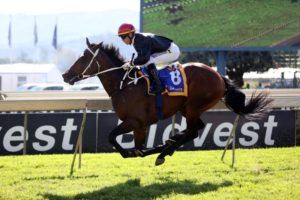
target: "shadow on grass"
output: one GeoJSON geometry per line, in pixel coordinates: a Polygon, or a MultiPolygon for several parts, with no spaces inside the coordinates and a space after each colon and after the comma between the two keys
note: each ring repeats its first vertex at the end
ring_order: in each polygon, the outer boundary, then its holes
{"type": "Polygon", "coordinates": [[[136,200],[147,199],[155,199],[162,196],[166,195],[175,194],[185,194],[190,195],[214,191],[218,190],[218,188],[231,186],[233,183],[229,181],[225,181],[219,184],[210,183],[196,184],[193,182],[188,180],[173,182],[174,181],[169,181],[161,183],[156,183],[149,185],[141,186],[139,179],[133,179],[126,182],[118,184],[113,186],[107,187],[97,190],[91,192],[81,193],[74,196],[63,196],[50,194],[48,193],[43,195],[43,197],[52,200],[60,200],[83,199],[111,200],[115,200],[126,199],[124,200],[132,199],[136,200]]]}

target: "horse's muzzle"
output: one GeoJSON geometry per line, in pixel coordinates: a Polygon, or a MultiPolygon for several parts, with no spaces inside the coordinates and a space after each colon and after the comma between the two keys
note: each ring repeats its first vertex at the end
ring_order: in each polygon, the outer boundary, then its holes
{"type": "Polygon", "coordinates": [[[68,84],[69,83],[70,85],[74,85],[74,83],[80,80],[82,80],[77,76],[73,77],[69,80],[68,84]]]}
{"type": "Polygon", "coordinates": [[[68,74],[64,74],[62,75],[64,82],[65,82],[71,85],[74,85],[74,83],[82,79],[79,78],[79,76],[69,76],[68,74]]]}

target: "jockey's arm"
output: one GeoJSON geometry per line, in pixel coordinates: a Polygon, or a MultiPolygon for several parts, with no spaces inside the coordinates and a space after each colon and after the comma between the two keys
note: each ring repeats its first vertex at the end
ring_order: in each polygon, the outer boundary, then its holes
{"type": "Polygon", "coordinates": [[[146,63],[147,63],[150,58],[150,54],[145,55],[141,54],[138,54],[137,58],[134,59],[133,62],[134,65],[142,65],[146,63]]]}
{"type": "Polygon", "coordinates": [[[136,65],[142,65],[148,62],[150,58],[151,54],[151,42],[150,38],[144,37],[139,37],[141,38],[136,38],[136,41],[134,43],[134,47],[138,55],[137,56],[133,61],[133,64],[136,65]]]}

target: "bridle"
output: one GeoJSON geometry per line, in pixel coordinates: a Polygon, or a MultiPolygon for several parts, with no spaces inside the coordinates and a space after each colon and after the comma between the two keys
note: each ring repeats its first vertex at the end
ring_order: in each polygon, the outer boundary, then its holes
{"type": "MultiPolygon", "coordinates": [[[[123,65],[119,67],[116,67],[110,68],[106,70],[100,71],[101,70],[101,66],[97,58],[98,55],[100,50],[100,46],[94,53],[90,48],[91,47],[87,47],[87,50],[93,55],[91,59],[88,64],[89,65],[86,65],[82,73],[77,76],[78,79],[80,80],[96,76],[100,74],[104,74],[104,73],[124,68],[126,63],[123,65]],[[94,60],[96,61],[98,68],[98,69],[97,73],[93,74],[84,74],[86,73],[88,69],[90,69],[94,60]]],[[[120,84],[120,89],[124,88],[123,87],[123,81],[127,78],[131,79],[131,81],[127,83],[127,85],[132,84],[132,83],[137,84],[137,81],[142,78],[144,77],[144,75],[139,77],[138,78],[137,73],[135,73],[135,77],[130,77],[129,75],[131,71],[134,68],[130,68],[132,69],[126,71],[120,84]]],[[[134,56],[134,54],[133,53],[132,60],[134,56]]]]}
{"type": "Polygon", "coordinates": [[[78,75],[79,80],[80,79],[83,79],[96,76],[100,74],[107,73],[105,72],[113,71],[119,69],[123,69],[124,66],[123,65],[119,67],[110,68],[106,70],[100,71],[101,70],[101,66],[97,59],[98,53],[99,55],[100,48],[99,48],[94,52],[89,48],[91,47],[87,47],[87,50],[93,55],[88,65],[86,66],[85,67],[82,73],[78,75]],[[98,69],[97,73],[88,75],[89,74],[84,74],[86,73],[88,69],[90,69],[92,64],[94,61],[94,60],[96,61],[98,68],[98,69]]]}
{"type": "Polygon", "coordinates": [[[97,59],[95,59],[97,56],[99,52],[99,47],[94,53],[88,46],[87,50],[93,55],[88,65],[86,66],[85,66],[84,70],[80,75],[79,73],[78,78],[83,79],[95,76],[100,72],[101,65],[99,63],[97,59]],[[92,64],[94,60],[96,61],[98,68],[98,72],[96,74],[86,75],[84,74],[86,73],[88,69],[90,69],[92,64]]]}

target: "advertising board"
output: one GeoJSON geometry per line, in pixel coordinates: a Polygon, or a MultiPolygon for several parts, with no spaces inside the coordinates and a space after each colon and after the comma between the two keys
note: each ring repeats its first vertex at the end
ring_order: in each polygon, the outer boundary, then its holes
{"type": "MultiPolygon", "coordinates": [[[[42,114],[29,114],[28,119],[28,124],[26,133],[27,149],[27,154],[73,153],[75,148],[80,128],[82,117],[82,113],[44,113],[42,114]]],[[[237,148],[255,148],[278,147],[286,147],[295,145],[295,111],[273,111],[263,120],[258,122],[241,120],[237,128],[236,137],[236,142],[237,148]]],[[[202,115],[202,119],[206,125],[204,129],[199,132],[199,136],[192,141],[182,146],[179,150],[200,150],[223,149],[230,134],[236,114],[229,112],[208,112],[202,115]]],[[[114,152],[115,150],[108,141],[108,134],[121,122],[117,117],[115,113],[88,113],[83,136],[83,152],[114,152]]],[[[0,114],[0,155],[21,155],[24,146],[23,137],[24,139],[23,114],[0,114]]],[[[152,148],[163,143],[169,138],[172,133],[172,126],[171,119],[166,119],[150,126],[147,131],[146,148],[152,148]]],[[[123,148],[130,149],[134,147],[133,133],[129,133],[116,138],[123,148]]],[[[175,126],[176,131],[181,131],[186,129],[186,125],[185,118],[177,115],[175,126]]]]}

